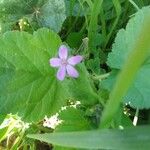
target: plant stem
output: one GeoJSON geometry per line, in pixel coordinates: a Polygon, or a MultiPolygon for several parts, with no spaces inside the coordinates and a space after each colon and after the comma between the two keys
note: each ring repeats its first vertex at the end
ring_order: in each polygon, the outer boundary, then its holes
{"type": "Polygon", "coordinates": [[[133,121],[133,125],[136,126],[137,124],[139,112],[139,109],[137,107],[136,111],[133,121]]]}
{"type": "Polygon", "coordinates": [[[137,11],[140,9],[137,5],[133,0],[129,0],[130,3],[135,7],[137,11]]]}
{"type": "Polygon", "coordinates": [[[88,30],[89,45],[89,49],[90,51],[93,50],[91,51],[95,50],[95,46],[94,46],[96,34],[97,33],[98,21],[98,16],[100,12],[103,0],[95,0],[91,14],[91,17],[88,30]]]}
{"type": "Polygon", "coordinates": [[[102,80],[106,78],[111,74],[109,73],[105,73],[107,74],[103,74],[98,76],[92,76],[92,79],[97,80],[102,80]]]}
{"type": "Polygon", "coordinates": [[[106,49],[107,44],[108,44],[111,37],[113,33],[113,32],[117,25],[121,14],[121,5],[119,0],[112,0],[116,11],[117,16],[113,24],[109,33],[106,38],[106,43],[105,41],[104,49],[106,49]]]}

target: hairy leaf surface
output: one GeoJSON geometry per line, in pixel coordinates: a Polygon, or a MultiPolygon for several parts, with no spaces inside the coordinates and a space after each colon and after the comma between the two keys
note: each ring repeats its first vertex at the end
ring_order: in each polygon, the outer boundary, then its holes
{"type": "Polygon", "coordinates": [[[48,27],[57,32],[59,32],[61,28],[62,24],[66,17],[65,6],[64,0],[29,0],[6,0],[0,2],[0,23],[2,27],[2,32],[3,30],[5,31],[4,27],[6,27],[3,24],[9,25],[10,28],[15,28],[13,27],[20,19],[27,18],[27,19],[33,28],[34,28],[34,26],[44,27],[48,27]]]}
{"type": "MultiPolygon", "coordinates": [[[[141,29],[142,29],[144,20],[147,15],[150,15],[150,7],[145,7],[137,12],[130,20],[126,28],[127,29],[121,29],[117,35],[115,42],[113,45],[112,52],[109,54],[108,59],[108,64],[112,69],[113,71],[110,77],[102,83],[102,86],[110,90],[112,88],[113,84],[115,81],[118,74],[118,71],[121,70],[124,63],[128,58],[132,49],[133,49],[136,42],[140,35],[141,29]]],[[[129,103],[132,107],[139,108],[150,108],[149,94],[150,92],[150,79],[149,81],[150,73],[150,59],[148,58],[139,70],[134,82],[131,87],[127,94],[124,98],[124,103],[129,103]]],[[[136,63],[137,59],[132,63],[136,63]]]]}
{"type": "Polygon", "coordinates": [[[40,29],[32,35],[25,32],[20,32],[16,31],[12,32],[8,32],[1,37],[0,38],[0,102],[0,114],[17,113],[29,121],[37,121],[44,117],[44,115],[50,115],[57,112],[62,106],[66,105],[66,103],[69,99],[74,100],[80,100],[85,103],[89,104],[97,102],[97,96],[91,87],[89,79],[84,64],[79,64],[78,68],[80,75],[78,79],[67,78],[62,82],[57,80],[56,75],[57,69],[50,67],[49,63],[49,59],[57,55],[59,46],[61,45],[61,41],[58,35],[53,32],[46,29],[40,29]]]}

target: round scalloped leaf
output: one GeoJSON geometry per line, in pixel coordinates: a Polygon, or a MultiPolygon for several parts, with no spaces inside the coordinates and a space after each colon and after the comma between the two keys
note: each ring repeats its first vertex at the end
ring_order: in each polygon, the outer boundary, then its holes
{"type": "MultiPolygon", "coordinates": [[[[121,29],[117,35],[117,36],[113,45],[112,52],[109,54],[108,59],[108,64],[112,69],[116,69],[121,70],[124,63],[128,58],[128,56],[133,48],[139,37],[141,30],[143,26],[144,18],[148,15],[150,15],[150,7],[144,7],[144,8],[140,10],[132,17],[127,25],[126,29],[121,29]]],[[[149,80],[150,74],[150,62],[149,64],[150,59],[146,61],[138,72],[138,73],[134,81],[126,96],[124,97],[124,101],[125,103],[129,103],[132,107],[139,108],[150,108],[149,93],[150,95],[150,78],[149,80]]],[[[108,86],[108,84],[112,84],[116,77],[118,73],[117,74],[110,76],[107,80],[103,82],[103,86],[105,87],[105,86],[110,89],[111,86],[108,86]]],[[[137,61],[139,60],[135,60],[135,62],[137,61]]]]}
{"type": "Polygon", "coordinates": [[[38,22],[40,22],[40,24],[44,27],[49,27],[54,30],[54,31],[59,32],[63,23],[66,18],[66,13],[65,4],[64,0],[48,0],[47,3],[44,4],[39,11],[38,22]]]}
{"type": "Polygon", "coordinates": [[[69,99],[83,101],[81,102],[88,104],[97,102],[97,96],[91,87],[87,72],[85,68],[84,64],[79,64],[77,68],[80,74],[79,78],[75,79],[70,78],[66,78],[63,82],[56,79],[56,73],[57,69],[50,67],[49,63],[49,59],[57,55],[59,46],[61,45],[61,41],[58,35],[53,32],[46,29],[40,29],[32,35],[28,33],[15,31],[13,32],[8,32],[0,37],[0,101],[0,114],[16,113],[23,117],[26,121],[38,121],[46,115],[51,115],[57,112],[61,107],[65,105],[69,99]]]}
{"type": "Polygon", "coordinates": [[[20,0],[5,0],[0,2],[0,26],[2,23],[2,32],[7,30],[3,24],[6,24],[7,27],[9,25],[10,30],[12,28],[14,29],[16,23],[21,19],[22,19],[26,18],[29,22],[31,26],[37,28],[37,26],[40,27],[47,27],[57,32],[59,32],[61,29],[63,23],[66,18],[66,11],[65,4],[64,0],[20,0]]]}

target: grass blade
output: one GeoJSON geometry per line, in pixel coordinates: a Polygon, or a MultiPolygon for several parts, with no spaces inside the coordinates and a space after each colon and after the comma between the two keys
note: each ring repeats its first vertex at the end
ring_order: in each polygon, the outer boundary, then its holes
{"type": "Polygon", "coordinates": [[[109,150],[107,149],[116,150],[141,150],[141,146],[142,148],[142,150],[147,150],[150,146],[150,126],[140,127],[131,128],[123,130],[113,129],[108,129],[96,131],[89,131],[62,133],[42,134],[36,134],[28,135],[29,138],[31,138],[39,140],[44,142],[51,143],[58,146],[68,147],[75,148],[94,149],[104,149],[109,150]]]}

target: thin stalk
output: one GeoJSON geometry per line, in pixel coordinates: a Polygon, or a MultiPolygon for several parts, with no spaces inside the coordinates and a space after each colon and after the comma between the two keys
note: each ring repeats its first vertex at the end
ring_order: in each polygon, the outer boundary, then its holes
{"type": "MultiPolygon", "coordinates": [[[[72,16],[73,9],[75,4],[75,0],[70,0],[70,4],[69,9],[70,7],[69,12],[69,16],[71,16],[72,16]]],[[[72,18],[70,17],[69,20],[69,27],[72,27],[72,18]]]]}
{"type": "Polygon", "coordinates": [[[103,8],[101,8],[100,17],[101,22],[102,26],[102,34],[104,40],[106,37],[106,24],[104,12],[103,8]]]}
{"type": "Polygon", "coordinates": [[[95,41],[95,37],[97,32],[98,24],[98,15],[99,15],[103,0],[95,0],[91,14],[91,17],[88,30],[89,45],[89,50],[91,51],[95,49],[94,45],[95,41]]]}
{"type": "Polygon", "coordinates": [[[137,107],[136,111],[133,121],[133,125],[136,126],[138,121],[139,109],[137,107]]]}
{"type": "Polygon", "coordinates": [[[92,76],[92,79],[97,80],[102,80],[107,78],[108,76],[109,78],[110,73],[105,73],[107,74],[103,74],[98,76],[96,75],[97,76],[92,76]]]}
{"type": "Polygon", "coordinates": [[[133,0],[129,0],[130,3],[134,6],[137,11],[140,9],[137,5],[133,0]]]}
{"type": "Polygon", "coordinates": [[[108,35],[107,36],[106,41],[104,47],[105,50],[107,45],[108,44],[111,37],[113,33],[113,32],[117,25],[121,14],[121,5],[119,0],[112,0],[116,11],[117,16],[114,22],[108,35]]]}

